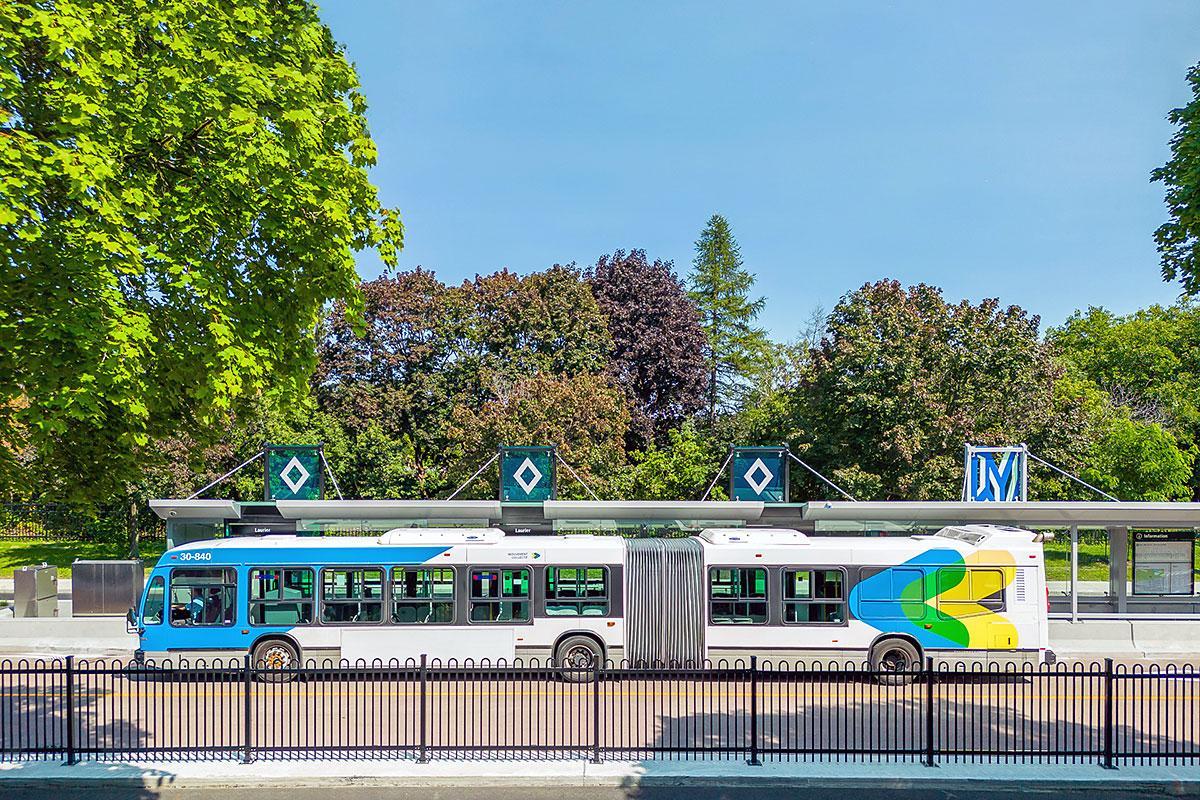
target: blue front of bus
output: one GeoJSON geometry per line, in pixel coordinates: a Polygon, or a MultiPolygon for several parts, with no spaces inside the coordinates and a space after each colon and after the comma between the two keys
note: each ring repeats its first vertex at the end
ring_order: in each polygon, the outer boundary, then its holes
{"type": "MultiPolygon", "coordinates": [[[[227,657],[247,653],[263,635],[291,633],[298,625],[253,624],[249,612],[250,572],[297,567],[313,573],[314,579],[323,567],[371,564],[386,568],[395,565],[420,565],[443,555],[449,548],[436,546],[391,547],[351,546],[343,548],[319,548],[298,546],[270,548],[203,547],[192,544],[164,553],[151,573],[137,609],[130,609],[127,628],[139,635],[139,646],[133,657],[141,664],[149,656],[163,656],[173,653],[227,657]]],[[[318,606],[315,585],[311,602],[318,606]]],[[[315,618],[303,627],[321,623],[315,618]]]]}
{"type": "MultiPolygon", "coordinates": [[[[214,548],[210,550],[181,550],[164,554],[150,574],[136,613],[130,615],[139,637],[139,646],[134,655],[136,661],[143,664],[147,654],[164,655],[171,652],[209,652],[213,655],[233,655],[246,650],[252,633],[243,612],[245,604],[246,568],[236,562],[240,560],[237,553],[214,548]],[[180,586],[180,575],[191,577],[186,586],[180,586]],[[197,581],[196,575],[204,576],[204,583],[197,581]],[[172,572],[176,579],[172,587],[172,572]]],[[[252,634],[290,631],[288,627],[256,628],[252,634]]]]}

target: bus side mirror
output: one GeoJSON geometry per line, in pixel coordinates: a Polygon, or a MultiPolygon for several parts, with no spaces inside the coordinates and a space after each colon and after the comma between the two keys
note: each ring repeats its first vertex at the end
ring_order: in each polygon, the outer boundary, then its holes
{"type": "Polygon", "coordinates": [[[138,629],[136,618],[136,609],[131,607],[127,610],[126,619],[126,632],[131,634],[136,633],[141,633],[138,629]]]}

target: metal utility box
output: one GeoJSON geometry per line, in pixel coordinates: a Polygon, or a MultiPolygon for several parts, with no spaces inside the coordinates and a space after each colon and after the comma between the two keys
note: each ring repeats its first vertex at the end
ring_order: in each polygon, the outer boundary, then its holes
{"type": "Polygon", "coordinates": [[[57,568],[43,563],[43,565],[22,567],[14,571],[14,617],[22,618],[29,617],[58,617],[58,608],[57,593],[58,589],[57,568]]]}
{"type": "Polygon", "coordinates": [[[76,560],[72,565],[72,616],[103,615],[124,615],[128,609],[137,605],[144,585],[144,568],[142,559],[128,560],[76,560]]]}

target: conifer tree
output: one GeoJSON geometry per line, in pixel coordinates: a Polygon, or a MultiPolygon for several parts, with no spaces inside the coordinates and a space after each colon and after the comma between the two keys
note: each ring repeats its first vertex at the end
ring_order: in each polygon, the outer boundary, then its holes
{"type": "Polygon", "coordinates": [[[734,408],[746,391],[748,377],[760,366],[768,344],[765,333],[753,324],[765,304],[763,298],[750,298],[755,276],[744,268],[739,248],[726,218],[714,213],[697,241],[693,269],[688,281],[689,293],[700,311],[708,345],[706,357],[710,380],[707,408],[710,421],[720,412],[734,408]]]}

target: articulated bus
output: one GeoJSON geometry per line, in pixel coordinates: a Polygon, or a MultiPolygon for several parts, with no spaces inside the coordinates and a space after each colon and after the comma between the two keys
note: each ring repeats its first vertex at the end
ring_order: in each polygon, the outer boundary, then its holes
{"type": "Polygon", "coordinates": [[[628,539],[599,535],[507,536],[499,529],[397,529],[376,537],[305,537],[277,535],[192,542],[167,551],[150,574],[140,605],[129,614],[140,638],[139,660],[247,654],[270,667],[292,667],[304,659],[388,660],[418,658],[472,660],[552,659],[561,666],[584,669],[600,659],[650,665],[682,665],[757,655],[777,663],[853,657],[867,659],[875,669],[905,671],[917,668],[925,657],[980,662],[1054,660],[1048,648],[1045,568],[1039,535],[1008,527],[971,525],[944,528],[934,535],[877,538],[808,536],[795,530],[708,529],[693,537],[628,539]]]}

